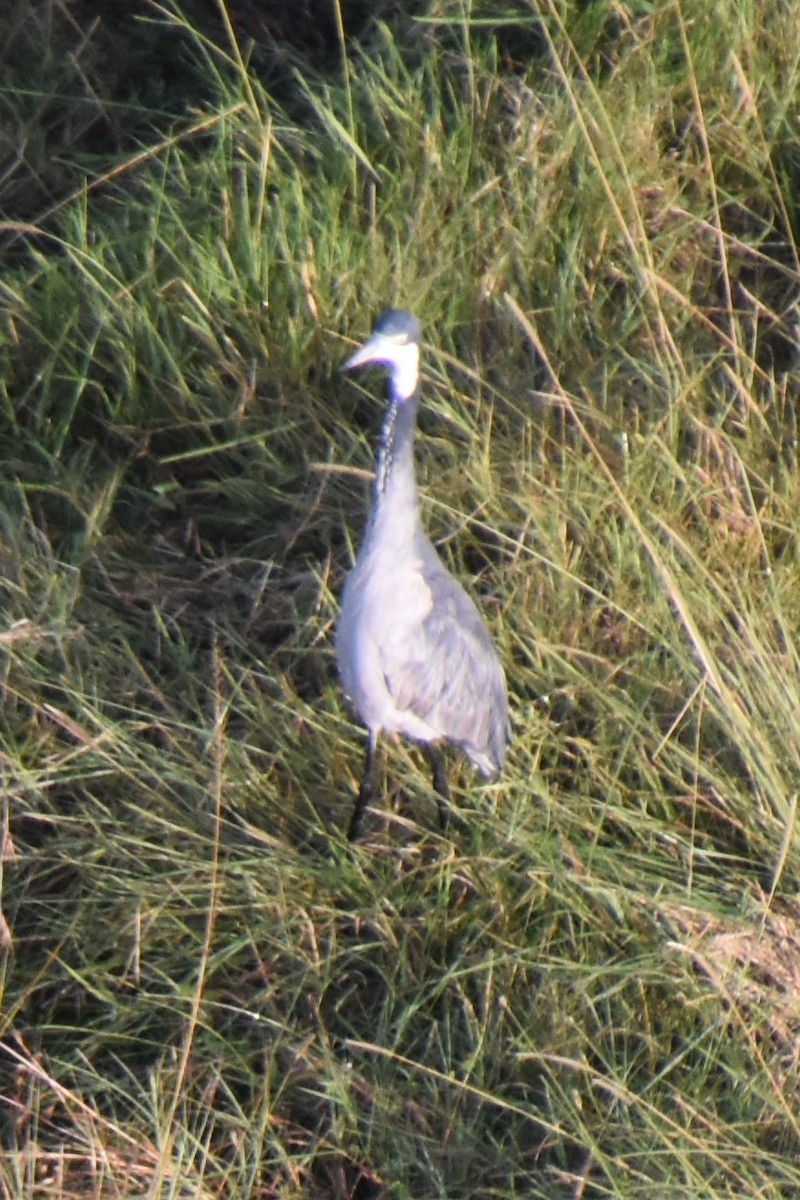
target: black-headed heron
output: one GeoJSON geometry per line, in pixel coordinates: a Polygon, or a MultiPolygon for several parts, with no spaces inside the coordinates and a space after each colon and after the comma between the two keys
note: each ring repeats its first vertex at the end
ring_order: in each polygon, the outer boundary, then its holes
{"type": "Polygon", "coordinates": [[[447,779],[437,743],[444,740],[460,748],[485,777],[495,777],[503,767],[510,729],[505,674],[487,629],[473,601],[443,564],[422,526],[414,464],[414,441],[419,395],[420,322],[410,312],[390,309],[379,317],[367,342],[342,365],[346,371],[374,362],[389,370],[388,407],[382,431],[371,512],[363,542],[345,584],[336,632],[336,654],[343,687],[368,732],[364,774],[348,831],[351,842],[359,836],[363,815],[373,791],[375,746],[380,731],[404,735],[424,746],[431,764],[442,826],[446,823],[447,779]]]}

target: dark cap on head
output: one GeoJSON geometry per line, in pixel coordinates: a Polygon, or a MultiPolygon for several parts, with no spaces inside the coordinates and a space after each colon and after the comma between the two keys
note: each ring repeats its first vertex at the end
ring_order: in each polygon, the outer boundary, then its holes
{"type": "Polygon", "coordinates": [[[407,342],[414,342],[418,344],[421,342],[421,324],[417,317],[409,311],[401,309],[387,309],[377,317],[373,327],[372,334],[393,338],[400,340],[404,335],[407,342]]]}

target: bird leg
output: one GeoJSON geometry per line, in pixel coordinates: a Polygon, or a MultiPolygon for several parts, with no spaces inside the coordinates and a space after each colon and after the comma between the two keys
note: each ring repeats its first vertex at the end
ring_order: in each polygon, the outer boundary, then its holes
{"type": "Polygon", "coordinates": [[[368,734],[365,758],[362,777],[357,798],[347,832],[347,840],[352,843],[357,840],[360,835],[362,821],[364,812],[372,797],[374,790],[375,762],[375,753],[377,738],[377,733],[369,729],[368,734]]]}
{"type": "Polygon", "coordinates": [[[446,773],[445,761],[438,749],[432,743],[425,743],[424,749],[432,770],[432,780],[434,789],[437,794],[437,803],[440,827],[443,833],[447,830],[449,816],[448,809],[450,798],[450,793],[446,773]]]}

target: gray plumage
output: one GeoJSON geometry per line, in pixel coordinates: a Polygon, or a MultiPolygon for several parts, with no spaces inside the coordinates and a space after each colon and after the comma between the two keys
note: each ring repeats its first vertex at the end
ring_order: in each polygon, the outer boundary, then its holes
{"type": "Polygon", "coordinates": [[[444,566],[422,527],[413,453],[419,393],[420,324],[409,312],[390,310],[377,319],[371,337],[343,366],[344,371],[372,362],[389,370],[389,401],[381,437],[371,514],[357,560],[346,581],[336,633],[336,655],[343,687],[369,734],[364,776],[348,833],[351,840],[357,838],[364,810],[371,796],[375,744],[380,731],[402,734],[424,745],[433,768],[434,785],[440,796],[440,819],[446,821],[447,784],[443,764],[435,746],[444,740],[460,748],[484,776],[495,777],[504,765],[509,726],[505,675],[486,627],[472,600],[444,566]]]}

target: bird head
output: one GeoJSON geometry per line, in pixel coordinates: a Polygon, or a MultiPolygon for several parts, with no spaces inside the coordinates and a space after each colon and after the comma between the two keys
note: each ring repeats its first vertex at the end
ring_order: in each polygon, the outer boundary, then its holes
{"type": "Polygon", "coordinates": [[[349,371],[368,364],[378,364],[388,369],[390,376],[390,389],[392,400],[400,402],[410,399],[416,392],[419,380],[419,363],[421,328],[419,321],[413,314],[404,310],[389,310],[378,316],[369,339],[342,365],[342,371],[349,371]]]}

